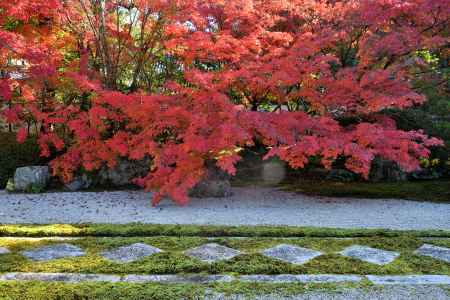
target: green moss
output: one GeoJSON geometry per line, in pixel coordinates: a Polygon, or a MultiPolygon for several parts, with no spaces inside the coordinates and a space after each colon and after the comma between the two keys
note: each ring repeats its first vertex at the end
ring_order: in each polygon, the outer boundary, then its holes
{"type": "MultiPolygon", "coordinates": [[[[46,262],[33,262],[20,255],[20,251],[60,242],[44,240],[35,241],[16,239],[0,239],[0,245],[11,249],[12,253],[0,256],[0,272],[55,272],[121,274],[170,274],[191,273],[222,274],[226,273],[235,274],[368,274],[450,274],[450,264],[427,257],[417,256],[413,252],[424,243],[417,238],[409,236],[391,238],[381,237],[347,239],[313,238],[292,238],[288,239],[266,238],[223,238],[211,239],[200,237],[137,237],[85,238],[73,240],[69,242],[82,248],[86,251],[86,256],[53,260],[46,262]],[[282,243],[287,243],[321,251],[323,255],[303,265],[294,265],[265,257],[261,254],[262,250],[282,243]],[[106,250],[137,242],[141,242],[161,248],[164,252],[153,255],[132,263],[119,264],[103,259],[99,254],[106,250]],[[356,244],[400,252],[401,256],[392,263],[384,266],[375,265],[341,256],[336,253],[351,245],[356,244]],[[182,254],[186,250],[208,242],[214,242],[234,248],[244,253],[228,261],[220,261],[212,264],[208,264],[182,254]]],[[[441,240],[436,239],[426,243],[440,244],[441,240]]]]}
{"type": "MultiPolygon", "coordinates": [[[[423,240],[410,234],[399,234],[395,237],[375,236],[340,239],[332,238],[300,237],[283,238],[265,237],[244,237],[240,238],[226,237],[178,236],[128,237],[85,237],[68,241],[86,250],[86,256],[62,259],[45,262],[31,262],[21,255],[20,251],[61,242],[53,240],[0,238],[0,246],[7,246],[13,252],[0,256],[0,273],[9,272],[60,272],[118,274],[257,274],[415,274],[437,274],[450,275],[450,264],[427,257],[414,255],[414,251],[423,244],[423,240]],[[322,251],[324,255],[318,257],[303,265],[294,265],[260,255],[263,249],[282,243],[288,243],[322,251]],[[137,242],[142,242],[161,248],[164,252],[128,264],[117,264],[104,259],[99,255],[102,251],[137,242]],[[400,252],[400,257],[388,265],[379,266],[344,257],[335,253],[353,244],[363,245],[400,252]],[[216,242],[245,252],[231,260],[207,264],[184,255],[183,251],[208,242],[216,242]]],[[[244,299],[253,299],[259,295],[291,296],[313,291],[333,293],[349,288],[369,289],[374,288],[366,279],[360,283],[332,284],[285,284],[251,283],[234,281],[229,283],[217,283],[205,285],[187,284],[172,284],[90,283],[71,284],[42,282],[0,282],[0,299],[62,300],[89,299],[201,299],[210,294],[242,295],[244,299]]],[[[450,239],[433,238],[427,239],[426,243],[450,247],[450,239]]],[[[68,225],[56,227],[65,232],[69,229],[68,225]]]]}
{"type": "Polygon", "coordinates": [[[153,300],[198,299],[204,294],[204,290],[201,286],[187,285],[170,285],[152,284],[100,283],[67,284],[63,283],[29,282],[0,282],[0,299],[17,300],[27,299],[30,300],[70,300],[91,299],[118,300],[122,299],[131,300],[142,300],[140,299],[153,300]]]}
{"type": "Polygon", "coordinates": [[[83,300],[93,299],[108,300],[112,299],[117,300],[144,300],[204,299],[210,296],[219,294],[224,296],[239,295],[244,299],[254,299],[258,296],[263,295],[274,295],[274,297],[284,297],[304,294],[310,292],[325,292],[330,294],[337,293],[350,288],[355,288],[367,290],[373,288],[368,282],[364,281],[357,284],[353,283],[337,284],[282,284],[260,283],[230,282],[232,283],[218,283],[205,285],[185,284],[147,284],[113,283],[80,283],[76,284],[41,282],[0,282],[0,299],[17,300],[27,299],[28,300],[83,300]]]}
{"type": "Polygon", "coordinates": [[[342,182],[320,181],[298,180],[297,182],[285,184],[282,189],[290,191],[316,196],[339,197],[380,198],[393,198],[426,201],[450,202],[450,180],[422,181],[389,183],[389,182],[372,183],[364,182],[342,182]]]}
{"type": "Polygon", "coordinates": [[[437,246],[446,247],[446,248],[450,248],[450,239],[426,239],[426,243],[433,244],[437,246]]]}
{"type": "Polygon", "coordinates": [[[177,236],[220,237],[230,237],[234,236],[251,237],[358,237],[392,237],[408,235],[412,236],[429,237],[450,237],[450,231],[438,230],[408,231],[401,231],[378,229],[350,229],[303,227],[277,226],[223,226],[173,225],[137,224],[95,224],[75,225],[63,224],[41,225],[0,225],[0,236],[23,237],[37,237],[64,236],[68,237],[87,236],[145,237],[154,236],[177,236]]]}

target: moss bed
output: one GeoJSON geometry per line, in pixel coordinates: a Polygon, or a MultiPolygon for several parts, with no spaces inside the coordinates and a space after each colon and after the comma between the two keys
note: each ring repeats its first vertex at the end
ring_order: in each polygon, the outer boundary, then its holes
{"type": "Polygon", "coordinates": [[[296,192],[314,196],[339,197],[374,198],[402,199],[424,201],[442,202],[446,203],[450,202],[450,180],[435,180],[421,181],[399,182],[381,182],[377,183],[369,182],[342,182],[328,181],[300,179],[295,182],[284,183],[282,187],[284,190],[296,192]]]}
{"type": "MultiPolygon", "coordinates": [[[[351,239],[319,238],[290,238],[286,239],[268,238],[234,238],[178,237],[92,237],[69,240],[70,243],[80,247],[86,251],[86,255],[81,257],[59,259],[46,262],[33,262],[21,255],[20,251],[42,246],[62,242],[51,240],[37,240],[4,238],[0,240],[0,246],[8,247],[13,253],[0,256],[0,272],[56,272],[79,273],[132,274],[182,274],[186,273],[223,274],[378,274],[437,274],[450,275],[450,264],[429,257],[419,256],[412,253],[424,243],[421,239],[409,236],[400,236],[395,238],[381,237],[355,238],[351,239]],[[287,243],[320,251],[325,254],[316,258],[303,265],[294,265],[265,257],[260,252],[265,249],[282,243],[287,243]],[[132,263],[120,264],[103,259],[100,255],[102,251],[138,242],[142,242],[159,248],[164,251],[132,263]],[[388,265],[380,266],[345,257],[335,253],[354,244],[401,252],[400,257],[388,265]],[[183,251],[193,247],[199,246],[206,243],[218,243],[242,251],[242,254],[228,261],[220,261],[212,264],[208,264],[184,255],[183,251]]],[[[426,240],[427,243],[450,247],[450,241],[446,239],[426,240]]]]}
{"type": "Polygon", "coordinates": [[[0,237],[50,237],[54,236],[69,237],[84,237],[89,236],[96,237],[149,237],[153,236],[196,237],[306,237],[336,237],[340,238],[363,237],[395,237],[402,236],[425,237],[435,237],[450,238],[450,231],[442,230],[414,230],[408,231],[377,229],[350,229],[307,227],[279,226],[231,226],[209,225],[202,226],[198,225],[169,225],[147,224],[134,223],[134,224],[60,224],[37,225],[27,224],[18,225],[0,224],[0,237]]]}
{"type": "Polygon", "coordinates": [[[279,284],[234,282],[228,283],[218,283],[205,285],[183,284],[176,284],[170,285],[149,283],[151,284],[107,283],[83,283],[75,284],[40,282],[0,282],[0,299],[17,300],[78,300],[82,299],[121,300],[173,300],[182,299],[186,300],[211,299],[208,295],[220,294],[225,296],[232,295],[240,295],[242,299],[254,299],[259,295],[290,296],[302,294],[309,292],[317,292],[338,293],[348,288],[356,288],[365,289],[372,288],[369,283],[363,282],[355,284],[279,284]]]}
{"type": "MultiPolygon", "coordinates": [[[[260,226],[256,227],[190,226],[129,224],[125,225],[0,225],[0,246],[7,247],[13,252],[0,256],[0,273],[13,272],[58,272],[118,274],[233,274],[381,274],[433,274],[450,275],[450,264],[427,257],[414,255],[414,251],[425,242],[422,237],[427,237],[426,243],[450,247],[449,233],[445,231],[407,231],[365,230],[260,226]],[[62,241],[79,246],[85,250],[86,256],[54,260],[46,262],[33,262],[20,255],[20,251],[63,242],[59,240],[18,238],[14,237],[51,237],[54,236],[71,236],[79,238],[62,241]],[[262,250],[282,243],[297,245],[321,251],[325,254],[299,266],[268,258],[260,254],[262,250]],[[118,264],[104,259],[99,255],[102,251],[138,242],[142,242],[160,248],[163,252],[132,263],[118,264]],[[365,245],[381,249],[398,251],[402,254],[393,262],[384,266],[379,266],[344,257],[335,253],[353,244],[365,245]],[[245,252],[229,261],[224,261],[208,264],[183,255],[183,251],[212,241],[245,252]]],[[[97,299],[203,299],[210,294],[243,295],[244,299],[253,299],[258,295],[267,295],[274,294],[283,296],[296,295],[312,291],[339,292],[344,289],[350,288],[375,289],[366,279],[359,283],[331,284],[299,284],[248,283],[235,281],[228,283],[213,283],[205,285],[194,284],[122,283],[80,283],[76,284],[52,282],[0,282],[0,299],[62,300],[97,299]]]]}

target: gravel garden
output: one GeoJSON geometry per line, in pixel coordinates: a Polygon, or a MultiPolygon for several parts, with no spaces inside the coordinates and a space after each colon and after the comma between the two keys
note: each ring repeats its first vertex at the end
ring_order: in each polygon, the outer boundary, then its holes
{"type": "Polygon", "coordinates": [[[126,0],[0,0],[0,300],[302,300],[386,300],[450,300],[450,13],[448,0],[126,0]]]}

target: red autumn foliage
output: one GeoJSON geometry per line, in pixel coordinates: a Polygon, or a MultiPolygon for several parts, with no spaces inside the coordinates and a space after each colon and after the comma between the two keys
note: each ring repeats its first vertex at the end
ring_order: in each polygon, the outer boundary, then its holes
{"type": "MultiPolygon", "coordinates": [[[[39,141],[44,155],[58,154],[51,165],[55,174],[68,181],[82,168],[91,172],[105,165],[113,168],[119,158],[138,160],[149,156],[152,160],[151,173],[135,180],[147,189],[158,191],[154,199],[155,204],[164,196],[169,196],[182,205],[188,201],[187,192],[205,175],[205,163],[212,160],[227,173],[234,174],[239,148],[261,143],[268,148],[267,157],[276,155],[295,168],[303,168],[313,156],[329,169],[337,158],[346,158],[346,168],[368,178],[372,159],[377,156],[396,161],[405,171],[419,168],[419,158],[429,156],[431,146],[441,145],[441,141],[428,137],[421,132],[406,132],[396,129],[395,122],[379,113],[388,108],[405,108],[423,103],[426,99],[412,89],[413,69],[421,60],[415,55],[418,50],[448,47],[449,6],[447,0],[225,0],[121,0],[55,0],[49,1],[21,0],[0,4],[0,68],[6,75],[0,81],[0,99],[5,103],[2,114],[8,122],[23,125],[30,120],[39,125],[39,141]],[[341,125],[344,118],[357,120],[348,125],[341,125]]],[[[26,133],[22,128],[17,137],[23,141],[26,133]]]]}

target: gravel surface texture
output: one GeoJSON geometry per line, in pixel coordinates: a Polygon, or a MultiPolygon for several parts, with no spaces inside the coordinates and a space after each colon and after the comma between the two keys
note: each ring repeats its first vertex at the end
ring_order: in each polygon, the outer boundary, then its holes
{"type": "Polygon", "coordinates": [[[151,194],[138,191],[25,194],[9,194],[0,190],[0,223],[10,224],[23,223],[45,224],[52,223],[116,223],[120,224],[134,222],[162,224],[193,224],[242,225],[280,225],[355,228],[420,229],[450,229],[450,204],[388,199],[366,199],[313,197],[266,188],[247,187],[243,188],[234,188],[234,196],[227,198],[211,198],[199,199],[193,198],[187,206],[181,207],[167,198],[156,207],[151,206],[151,194]]]}

